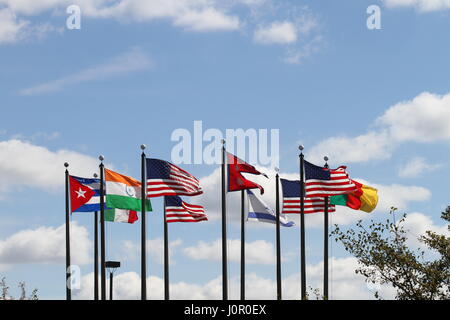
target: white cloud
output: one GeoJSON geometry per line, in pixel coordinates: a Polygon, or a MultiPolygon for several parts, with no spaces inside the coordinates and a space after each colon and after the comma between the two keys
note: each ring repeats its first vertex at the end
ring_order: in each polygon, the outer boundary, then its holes
{"type": "MultiPolygon", "coordinates": [[[[366,285],[363,277],[355,274],[354,270],[357,266],[357,259],[351,258],[330,258],[330,299],[374,299],[372,287],[366,285]]],[[[184,282],[170,283],[171,300],[195,300],[222,299],[222,281],[220,276],[202,284],[197,284],[184,282]]],[[[276,300],[276,284],[274,280],[262,277],[254,273],[247,273],[246,278],[246,299],[276,300]]],[[[116,299],[140,299],[140,277],[135,271],[117,274],[114,279],[114,294],[116,299]]],[[[298,300],[300,295],[300,274],[293,274],[283,278],[283,300],[298,300]]],[[[321,290],[323,278],[323,262],[307,266],[307,274],[308,286],[321,290]]],[[[150,275],[147,279],[148,295],[149,299],[163,299],[164,282],[161,278],[150,275]]],[[[75,294],[75,299],[93,299],[93,273],[82,277],[81,290],[75,294]]],[[[230,277],[229,282],[229,299],[239,299],[239,277],[230,277]]],[[[393,299],[395,290],[388,286],[382,286],[380,290],[381,296],[386,299],[393,299]]]]}
{"type": "Polygon", "coordinates": [[[405,7],[413,7],[421,12],[429,12],[450,9],[450,0],[382,0],[388,8],[405,7]]]}
{"type": "Polygon", "coordinates": [[[193,31],[202,32],[221,31],[225,31],[236,30],[240,28],[240,19],[236,16],[230,16],[213,8],[208,8],[201,11],[191,11],[187,12],[180,16],[175,19],[174,25],[183,27],[188,30],[193,31]]]}
{"type": "Polygon", "coordinates": [[[0,9],[0,44],[5,43],[13,43],[22,40],[25,36],[25,31],[29,23],[28,21],[17,18],[13,11],[7,8],[5,9],[0,9]]]}
{"type": "Polygon", "coordinates": [[[432,219],[428,216],[422,213],[416,212],[408,213],[404,223],[404,227],[408,232],[408,243],[410,247],[418,247],[423,249],[427,246],[417,240],[419,237],[426,234],[426,231],[431,231],[445,236],[450,237],[450,232],[447,225],[445,223],[441,225],[434,223],[432,219]]]}
{"type": "Polygon", "coordinates": [[[434,94],[427,92],[423,92],[413,99],[409,101],[401,102],[389,108],[376,122],[389,130],[389,138],[399,142],[406,142],[410,141],[417,142],[427,142],[446,141],[450,140],[450,128],[447,123],[450,123],[450,94],[442,95],[434,94]]]}
{"type": "Polygon", "coordinates": [[[343,163],[368,162],[368,161],[389,159],[398,146],[406,142],[427,143],[445,141],[450,141],[450,108],[450,94],[440,95],[424,92],[411,100],[399,103],[389,108],[375,122],[376,128],[367,133],[352,137],[340,136],[328,138],[313,147],[307,156],[314,161],[321,160],[325,154],[336,162],[343,163]]]}
{"type": "Polygon", "coordinates": [[[293,43],[297,41],[297,30],[295,26],[292,22],[284,21],[279,22],[274,22],[267,26],[260,27],[255,31],[254,36],[254,41],[261,44],[288,44],[293,43]]]}
{"type": "Polygon", "coordinates": [[[420,176],[423,173],[433,171],[441,167],[441,165],[439,164],[431,164],[427,162],[427,160],[421,157],[415,157],[406,163],[404,167],[402,167],[399,171],[399,176],[405,178],[411,178],[420,176]]]}
{"type": "Polygon", "coordinates": [[[0,175],[2,178],[0,182],[0,193],[8,193],[19,187],[37,187],[47,191],[54,191],[61,188],[64,184],[64,163],[69,162],[69,170],[72,174],[90,177],[94,172],[98,172],[98,160],[80,153],[68,150],[59,150],[55,152],[44,147],[32,144],[28,142],[15,139],[0,142],[0,175]]]}
{"type": "MultiPolygon", "coordinates": [[[[275,264],[275,250],[273,244],[263,240],[258,240],[251,242],[246,242],[246,263],[251,264],[275,264]]],[[[208,242],[200,241],[197,245],[185,248],[183,251],[185,255],[192,259],[199,260],[221,261],[222,257],[221,252],[221,239],[218,239],[212,242],[208,242]]],[[[228,239],[227,245],[229,261],[238,262],[240,261],[241,247],[241,243],[239,239],[228,239]]]]}
{"type": "Polygon", "coordinates": [[[59,91],[70,85],[99,80],[130,73],[145,70],[152,66],[152,61],[140,48],[135,47],[103,64],[85,69],[82,70],[61,78],[21,90],[19,93],[23,95],[33,95],[59,91]]]}
{"type": "MultiPolygon", "coordinates": [[[[0,257],[1,265],[9,267],[15,264],[28,264],[32,263],[41,264],[60,264],[65,262],[65,224],[58,227],[41,227],[34,229],[29,229],[20,231],[0,241],[0,257]]],[[[77,239],[71,241],[71,263],[80,265],[90,263],[90,253],[92,245],[89,239],[87,229],[74,222],[71,225],[71,239],[77,239]]]]}

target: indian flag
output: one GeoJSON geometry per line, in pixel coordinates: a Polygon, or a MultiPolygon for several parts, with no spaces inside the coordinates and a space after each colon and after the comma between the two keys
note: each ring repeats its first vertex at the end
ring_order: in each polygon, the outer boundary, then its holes
{"type": "MultiPolygon", "coordinates": [[[[106,193],[106,207],[111,208],[121,209],[135,211],[141,211],[141,183],[135,179],[115,172],[107,169],[105,169],[106,193]]],[[[152,210],[150,201],[146,198],[146,210],[150,211],[152,210]]]]}

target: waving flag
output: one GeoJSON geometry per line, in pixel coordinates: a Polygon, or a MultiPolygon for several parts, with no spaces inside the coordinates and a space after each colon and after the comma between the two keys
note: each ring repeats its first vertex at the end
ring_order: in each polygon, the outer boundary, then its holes
{"type": "MultiPolygon", "coordinates": [[[[122,209],[126,210],[141,211],[141,183],[135,179],[115,172],[105,168],[106,194],[106,207],[111,208],[122,209]]],[[[152,211],[151,205],[149,200],[146,200],[146,207],[148,211],[152,211]]]]}
{"type": "MultiPolygon", "coordinates": [[[[280,179],[282,188],[283,198],[283,207],[282,214],[300,214],[300,181],[298,180],[294,181],[285,179],[280,179]]],[[[308,198],[307,196],[304,200],[304,210],[305,214],[324,212],[325,208],[325,197],[314,197],[308,198]]],[[[328,207],[328,212],[335,212],[335,206],[330,204],[328,207]]]]}
{"type": "Polygon", "coordinates": [[[99,190],[100,186],[100,180],[98,179],[83,178],[74,176],[70,176],[69,179],[70,187],[71,209],[72,212],[89,212],[100,211],[100,194],[99,190]]]}
{"type": "Polygon", "coordinates": [[[195,205],[189,204],[185,202],[178,196],[165,196],[165,200],[166,220],[168,223],[173,222],[196,222],[208,220],[203,207],[199,205],[195,205]]]}
{"type": "Polygon", "coordinates": [[[204,193],[203,192],[200,186],[199,180],[186,171],[166,161],[155,159],[146,159],[147,171],[147,197],[172,196],[177,195],[194,196],[204,193]]]}
{"type": "Polygon", "coordinates": [[[131,224],[138,220],[138,216],[136,211],[132,210],[116,209],[118,208],[114,209],[105,210],[105,221],[116,222],[129,223],[131,224]]]}
{"type": "Polygon", "coordinates": [[[306,161],[304,161],[305,167],[305,187],[306,197],[322,197],[338,195],[351,193],[356,191],[357,187],[349,177],[346,171],[345,172],[346,167],[342,166],[336,169],[329,169],[317,166],[306,161]]]}
{"type": "Polygon", "coordinates": [[[346,206],[355,210],[360,210],[369,213],[373,211],[377,205],[378,201],[377,189],[360,183],[354,180],[353,179],[353,183],[358,187],[357,191],[348,194],[333,196],[330,198],[330,202],[335,205],[339,205],[346,206]]]}
{"type": "Polygon", "coordinates": [[[249,164],[232,154],[227,152],[228,176],[228,192],[258,188],[260,189],[261,194],[263,194],[264,190],[262,186],[247,179],[242,176],[242,173],[247,173],[267,176],[255,169],[255,167],[249,164]]]}
{"type": "MultiPolygon", "coordinates": [[[[271,223],[276,224],[276,213],[261,200],[263,199],[258,198],[251,190],[247,190],[248,198],[249,198],[248,221],[258,221],[267,223],[271,223]]],[[[295,222],[290,221],[282,214],[280,214],[280,225],[286,227],[290,227],[295,225],[295,222]]]]}

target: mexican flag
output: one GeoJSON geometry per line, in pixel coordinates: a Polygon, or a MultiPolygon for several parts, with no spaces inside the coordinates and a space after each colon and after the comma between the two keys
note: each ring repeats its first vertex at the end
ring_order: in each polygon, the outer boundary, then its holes
{"type": "Polygon", "coordinates": [[[105,221],[116,222],[130,223],[131,224],[138,220],[138,216],[136,211],[131,210],[117,209],[107,209],[109,210],[105,210],[105,221]]]}
{"type": "Polygon", "coordinates": [[[374,210],[378,202],[378,198],[377,189],[360,183],[354,180],[351,181],[356,185],[358,189],[353,193],[334,196],[330,197],[330,204],[337,205],[346,206],[351,208],[355,210],[359,210],[370,213],[374,210]]]}
{"type": "MultiPolygon", "coordinates": [[[[141,211],[141,183],[135,179],[115,172],[107,169],[105,169],[106,195],[106,207],[110,208],[121,209],[123,210],[114,210],[114,220],[107,220],[110,221],[116,221],[126,219],[122,216],[128,214],[128,217],[132,212],[141,211]],[[121,216],[120,219],[117,217],[121,216]]],[[[152,211],[150,200],[146,199],[146,211],[152,211]]]]}

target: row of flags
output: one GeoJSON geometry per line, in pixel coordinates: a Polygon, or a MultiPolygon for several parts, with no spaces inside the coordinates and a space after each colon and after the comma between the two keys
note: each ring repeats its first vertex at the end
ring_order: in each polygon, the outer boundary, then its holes
{"type": "MultiPolygon", "coordinates": [[[[70,213],[77,212],[102,212],[103,221],[133,223],[138,220],[138,211],[152,211],[151,198],[164,197],[164,212],[165,234],[167,230],[166,223],[181,222],[200,222],[208,220],[207,213],[202,205],[186,203],[181,197],[191,197],[201,195],[203,191],[197,178],[181,168],[165,160],[147,158],[143,152],[142,176],[141,181],[100,166],[103,179],[78,177],[66,174],[66,201],[70,202],[70,213]]],[[[301,158],[302,163],[300,180],[287,180],[276,175],[277,190],[275,211],[251,190],[258,189],[260,194],[264,193],[265,188],[242,175],[246,173],[268,177],[253,166],[226,151],[223,146],[222,203],[222,224],[226,223],[226,206],[225,201],[227,192],[242,191],[242,204],[246,195],[248,206],[245,220],[276,224],[278,233],[279,226],[290,227],[296,225],[286,217],[291,214],[334,213],[337,205],[367,212],[372,212],[378,203],[377,189],[351,179],[344,166],[329,170],[327,165],[320,167],[301,158]],[[278,187],[281,183],[282,209],[279,208],[279,196],[278,187]]],[[[223,260],[226,261],[226,227],[223,226],[223,260]]],[[[224,299],[227,299],[226,286],[226,262],[223,262],[224,274],[223,272],[224,299]]],[[[143,234],[145,238],[145,215],[143,215],[143,234]]],[[[245,244],[243,228],[241,241],[245,244]]],[[[168,298],[168,284],[165,294],[168,298]]]]}
{"type": "MultiPolygon", "coordinates": [[[[336,212],[335,205],[346,206],[355,210],[370,212],[377,206],[377,189],[350,179],[344,167],[333,170],[328,170],[305,161],[305,187],[304,206],[306,214],[323,213],[325,208],[325,197],[329,197],[328,206],[328,212],[336,212]]],[[[151,198],[165,196],[166,214],[169,218],[168,222],[203,221],[207,220],[203,206],[190,204],[182,200],[180,196],[195,196],[203,193],[199,180],[184,170],[175,165],[163,160],[155,159],[147,159],[147,197],[151,198]],[[177,213],[180,219],[173,219],[177,213]]],[[[126,176],[105,168],[105,175],[106,221],[134,223],[138,218],[136,212],[141,210],[141,182],[131,177],[126,176]]],[[[248,190],[250,205],[249,216],[254,216],[256,203],[265,206],[263,200],[249,190],[258,188],[263,195],[265,189],[260,185],[244,177],[241,173],[248,173],[267,176],[257,170],[252,166],[228,152],[228,192],[243,190],[248,190]]],[[[71,206],[72,212],[89,212],[100,211],[100,179],[70,176],[71,206]]],[[[280,178],[283,201],[282,214],[300,214],[300,199],[302,192],[299,180],[289,180],[280,178]]],[[[146,199],[146,211],[152,211],[151,202],[146,199]]],[[[267,207],[266,213],[274,211],[267,207]]]]}

